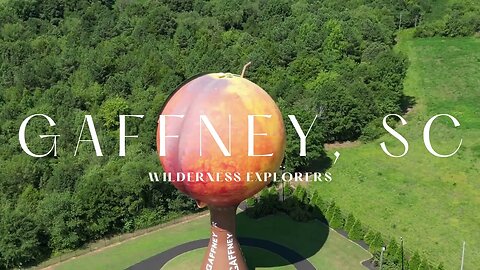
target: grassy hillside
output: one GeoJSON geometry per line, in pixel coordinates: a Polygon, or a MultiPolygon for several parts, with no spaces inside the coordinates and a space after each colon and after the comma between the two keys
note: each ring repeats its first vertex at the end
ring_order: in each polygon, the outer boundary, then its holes
{"type": "Polygon", "coordinates": [[[406,94],[414,97],[416,105],[405,117],[409,124],[396,128],[410,143],[410,151],[404,158],[391,158],[384,154],[379,144],[385,141],[389,150],[395,154],[402,154],[403,146],[389,134],[372,143],[349,149],[340,149],[341,157],[338,163],[331,170],[335,181],[327,185],[323,184],[315,186],[325,198],[334,198],[341,208],[352,212],[367,224],[387,235],[399,237],[404,237],[407,248],[422,250],[432,259],[444,262],[449,270],[459,267],[462,241],[467,240],[466,262],[465,267],[472,270],[480,264],[480,233],[478,226],[480,219],[480,116],[480,39],[470,38],[442,39],[443,38],[415,39],[409,38],[410,32],[404,32],[399,36],[400,42],[397,49],[407,54],[411,62],[405,83],[406,94]],[[430,117],[445,112],[456,117],[461,123],[460,127],[454,128],[450,120],[440,119],[432,126],[431,137],[433,146],[439,153],[449,153],[454,151],[463,137],[463,145],[455,156],[448,158],[437,158],[430,154],[423,145],[422,135],[424,126],[430,117]]]}
{"type": "MultiPolygon", "coordinates": [[[[257,220],[251,220],[241,213],[238,217],[238,225],[239,235],[267,239],[284,245],[307,257],[315,265],[324,269],[359,270],[364,268],[359,263],[371,257],[369,253],[333,231],[329,230],[328,237],[323,245],[328,230],[323,224],[318,222],[298,223],[283,215],[270,216],[257,220]]],[[[137,262],[157,254],[177,245],[194,240],[209,237],[209,217],[204,217],[180,225],[176,225],[104,250],[69,261],[53,268],[58,270],[65,269],[71,270],[82,269],[123,269],[137,262]]],[[[265,250],[260,253],[256,254],[257,249],[246,248],[245,253],[249,264],[270,269],[289,269],[284,260],[265,250]]],[[[167,264],[168,269],[192,269],[191,266],[197,266],[203,255],[203,250],[198,250],[181,255],[167,264]]]]}

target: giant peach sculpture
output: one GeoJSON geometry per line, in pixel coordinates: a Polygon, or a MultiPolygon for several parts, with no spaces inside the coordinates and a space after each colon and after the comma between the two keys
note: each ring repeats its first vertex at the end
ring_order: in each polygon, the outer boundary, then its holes
{"type": "Polygon", "coordinates": [[[172,176],[171,180],[176,188],[195,199],[200,207],[209,206],[212,227],[210,242],[201,269],[221,270],[226,269],[248,269],[235,234],[235,215],[239,203],[263,189],[272,180],[267,177],[266,181],[259,181],[250,175],[257,173],[267,175],[277,171],[283,159],[285,147],[285,130],[281,113],[273,100],[263,89],[243,77],[249,62],[244,68],[241,76],[228,73],[212,73],[195,77],[182,85],[168,99],[160,115],[157,130],[157,148],[164,171],[172,176]]]}

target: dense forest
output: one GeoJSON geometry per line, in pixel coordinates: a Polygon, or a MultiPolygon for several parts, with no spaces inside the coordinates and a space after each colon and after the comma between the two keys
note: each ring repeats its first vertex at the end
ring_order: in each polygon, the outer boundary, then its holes
{"type": "Polygon", "coordinates": [[[245,63],[253,61],[246,77],[265,89],[278,103],[284,115],[295,114],[306,130],[316,114],[321,116],[309,137],[308,157],[298,157],[299,146],[298,138],[292,126],[286,120],[288,141],[286,163],[289,170],[300,170],[324,155],[323,142],[376,138],[380,134],[379,119],[390,113],[401,113],[408,103],[402,92],[402,83],[408,64],[406,57],[392,50],[397,29],[415,26],[431,8],[428,0],[339,0],[325,1],[303,0],[249,0],[241,1],[213,0],[115,1],[78,0],[9,0],[0,4],[0,269],[36,263],[58,253],[75,249],[91,241],[111,235],[151,226],[195,209],[194,203],[168,184],[149,182],[148,172],[161,170],[155,151],[156,118],[166,98],[183,81],[201,72],[226,72],[239,73],[245,63]],[[52,146],[52,138],[38,138],[43,134],[58,134],[58,155],[35,159],[24,153],[19,145],[18,132],[22,121],[31,114],[48,114],[57,124],[50,128],[46,119],[35,118],[30,121],[26,134],[29,147],[35,153],[47,153],[52,146]],[[96,157],[91,143],[80,143],[78,154],[73,156],[85,114],[92,115],[104,157],[96,157]],[[118,157],[118,114],[142,114],[145,118],[128,121],[128,132],[139,135],[139,139],[128,139],[126,157],[118,157]]]}

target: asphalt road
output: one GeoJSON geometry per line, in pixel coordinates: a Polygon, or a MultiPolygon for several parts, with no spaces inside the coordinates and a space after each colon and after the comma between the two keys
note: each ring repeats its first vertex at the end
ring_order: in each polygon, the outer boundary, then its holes
{"type": "MultiPolygon", "coordinates": [[[[171,260],[180,255],[189,251],[209,246],[208,245],[209,239],[202,239],[185,243],[172,248],[147,259],[127,268],[127,270],[158,270],[171,260]]],[[[315,270],[316,268],[306,259],[296,252],[284,246],[271,241],[261,239],[241,237],[238,239],[242,246],[249,246],[264,249],[277,254],[293,265],[296,269],[305,270],[315,270]]]]}

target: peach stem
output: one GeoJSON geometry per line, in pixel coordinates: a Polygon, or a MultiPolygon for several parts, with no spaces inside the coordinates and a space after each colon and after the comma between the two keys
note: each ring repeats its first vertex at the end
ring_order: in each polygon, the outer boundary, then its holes
{"type": "Polygon", "coordinates": [[[241,77],[243,78],[245,74],[247,68],[250,66],[252,62],[247,62],[249,63],[245,64],[242,70],[241,77]]]}

